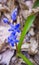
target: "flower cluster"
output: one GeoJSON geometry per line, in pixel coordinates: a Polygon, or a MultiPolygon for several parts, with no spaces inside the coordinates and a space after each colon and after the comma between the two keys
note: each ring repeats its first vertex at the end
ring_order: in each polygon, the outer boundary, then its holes
{"type": "MultiPolygon", "coordinates": [[[[13,46],[14,46],[14,43],[16,43],[20,40],[17,40],[17,35],[16,34],[17,32],[20,33],[19,27],[20,29],[20,24],[16,24],[16,25],[10,23],[9,26],[10,24],[10,29],[7,31],[11,32],[11,33],[7,40],[9,41],[7,42],[13,46]]],[[[11,14],[11,18],[13,21],[16,20],[17,16],[17,8],[14,10],[13,11],[11,14]]],[[[7,18],[3,18],[3,22],[5,23],[9,23],[9,20],[7,18]]]]}
{"type": "MultiPolygon", "coordinates": [[[[14,22],[17,18],[18,10],[18,8],[15,8],[12,12],[11,14],[11,18],[14,22]]],[[[8,18],[3,18],[3,22],[5,23],[9,23],[8,18]]]]}
{"type": "Polygon", "coordinates": [[[9,43],[13,46],[15,45],[13,44],[19,42],[19,40],[17,38],[17,33],[16,35],[17,32],[20,33],[19,26],[20,28],[20,24],[12,25],[13,24],[9,25],[12,27],[7,31],[11,32],[10,36],[8,38],[8,43],[9,43]]]}

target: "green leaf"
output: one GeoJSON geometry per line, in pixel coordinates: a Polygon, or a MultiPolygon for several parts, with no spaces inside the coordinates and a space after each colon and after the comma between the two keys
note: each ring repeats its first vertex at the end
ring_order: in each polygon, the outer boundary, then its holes
{"type": "Polygon", "coordinates": [[[23,41],[26,34],[30,28],[32,24],[35,19],[36,16],[33,14],[29,16],[25,22],[25,25],[21,34],[20,40],[18,44],[18,52],[20,52],[23,41]]]}
{"type": "Polygon", "coordinates": [[[28,58],[21,53],[18,53],[17,56],[21,57],[25,62],[26,64],[30,65],[34,65],[28,58]]]}
{"type": "Polygon", "coordinates": [[[39,0],[36,0],[33,6],[33,8],[39,7],[39,0]]]}

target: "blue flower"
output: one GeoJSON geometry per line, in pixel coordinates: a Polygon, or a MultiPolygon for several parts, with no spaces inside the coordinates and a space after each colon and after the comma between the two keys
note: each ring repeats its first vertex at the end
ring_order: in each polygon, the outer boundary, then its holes
{"type": "Polygon", "coordinates": [[[3,18],[3,22],[6,23],[8,23],[9,22],[7,18],[3,18]]]}
{"type": "Polygon", "coordinates": [[[12,45],[13,47],[14,45],[14,43],[12,39],[11,40],[9,36],[8,39],[8,43],[12,45]]]}
{"type": "Polygon", "coordinates": [[[16,24],[15,26],[15,30],[16,29],[20,28],[20,24],[16,24]]]}
{"type": "Polygon", "coordinates": [[[17,37],[13,35],[12,35],[8,37],[8,43],[12,45],[13,47],[15,43],[20,42],[16,39],[17,37]]]}
{"type": "Polygon", "coordinates": [[[19,27],[20,29],[20,24],[16,24],[16,25],[11,24],[10,26],[12,27],[7,31],[12,31],[20,33],[19,27]]]}
{"type": "MultiPolygon", "coordinates": [[[[10,29],[8,29],[9,33],[10,31],[11,33],[7,40],[9,44],[11,44],[13,47],[15,43],[18,44],[16,43],[20,41],[17,39],[18,35],[16,34],[17,32],[20,33],[20,29],[18,28],[20,28],[20,24],[18,24],[14,25],[10,23],[9,26],[10,24],[10,29]]],[[[17,18],[18,10],[16,7],[11,14],[11,18],[14,22],[17,18]]],[[[3,22],[5,23],[9,23],[9,22],[8,18],[3,18],[3,22]]]]}
{"type": "Polygon", "coordinates": [[[8,31],[11,32],[10,36],[8,37],[8,43],[11,44],[13,47],[15,43],[17,44],[17,42],[19,42],[19,40],[17,39],[17,36],[16,33],[18,32],[18,33],[20,33],[19,27],[20,28],[20,24],[16,24],[16,25],[14,25],[12,24],[10,25],[11,28],[8,31]],[[11,32],[12,31],[12,32],[11,32]]]}
{"type": "Polygon", "coordinates": [[[17,18],[18,10],[16,7],[11,14],[11,18],[14,22],[17,18]]]}
{"type": "Polygon", "coordinates": [[[11,35],[15,35],[16,33],[16,31],[15,31],[11,33],[11,35]]]}

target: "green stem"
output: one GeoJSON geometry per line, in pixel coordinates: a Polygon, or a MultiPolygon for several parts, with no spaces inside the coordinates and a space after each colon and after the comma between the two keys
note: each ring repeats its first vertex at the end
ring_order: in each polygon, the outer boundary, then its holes
{"type": "Polygon", "coordinates": [[[25,25],[21,34],[20,40],[18,44],[18,52],[20,52],[23,41],[26,34],[30,28],[32,24],[35,19],[36,16],[33,14],[29,16],[25,22],[25,25]]]}
{"type": "Polygon", "coordinates": [[[18,53],[17,56],[21,57],[25,62],[26,64],[30,65],[34,65],[28,58],[21,53],[18,53]]]}

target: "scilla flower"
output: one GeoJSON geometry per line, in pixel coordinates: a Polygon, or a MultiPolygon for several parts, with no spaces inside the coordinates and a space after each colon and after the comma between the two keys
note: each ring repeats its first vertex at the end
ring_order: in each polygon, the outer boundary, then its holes
{"type": "Polygon", "coordinates": [[[18,42],[17,37],[16,35],[11,34],[8,38],[8,43],[12,45],[10,46],[14,46],[14,44],[18,42]]]}
{"type": "MultiPolygon", "coordinates": [[[[17,18],[18,10],[18,8],[15,8],[12,12],[11,14],[11,18],[14,22],[17,18]]],[[[9,22],[8,18],[3,18],[3,22],[5,23],[9,23],[9,22]]]]}
{"type": "Polygon", "coordinates": [[[7,31],[11,32],[10,36],[8,38],[8,43],[12,45],[13,47],[15,43],[18,44],[16,43],[20,41],[17,39],[17,35],[16,34],[17,32],[20,33],[19,27],[20,29],[20,24],[16,24],[16,25],[11,24],[10,26],[12,27],[7,31]]]}
{"type": "MultiPolygon", "coordinates": [[[[10,23],[9,26],[10,24],[10,29],[7,31],[11,32],[11,33],[7,40],[9,44],[12,44],[10,45],[15,46],[13,45],[19,41],[17,38],[19,36],[15,33],[20,33],[19,27],[20,29],[20,24],[18,24],[14,25],[10,23]]],[[[14,11],[13,9],[13,12],[11,14],[11,18],[14,22],[16,20],[18,12],[18,9],[16,7],[14,11]]],[[[3,21],[5,23],[9,23],[9,20],[6,18],[4,18],[3,21]]]]}
{"type": "Polygon", "coordinates": [[[8,23],[8,21],[9,23],[8,18],[3,18],[3,22],[6,23],[8,23]]]}
{"type": "Polygon", "coordinates": [[[17,18],[18,10],[16,7],[11,14],[11,18],[14,22],[17,18]]]}
{"type": "Polygon", "coordinates": [[[9,31],[20,32],[19,27],[20,29],[20,24],[15,24],[17,25],[10,24],[11,28],[10,27],[9,31]]]}

